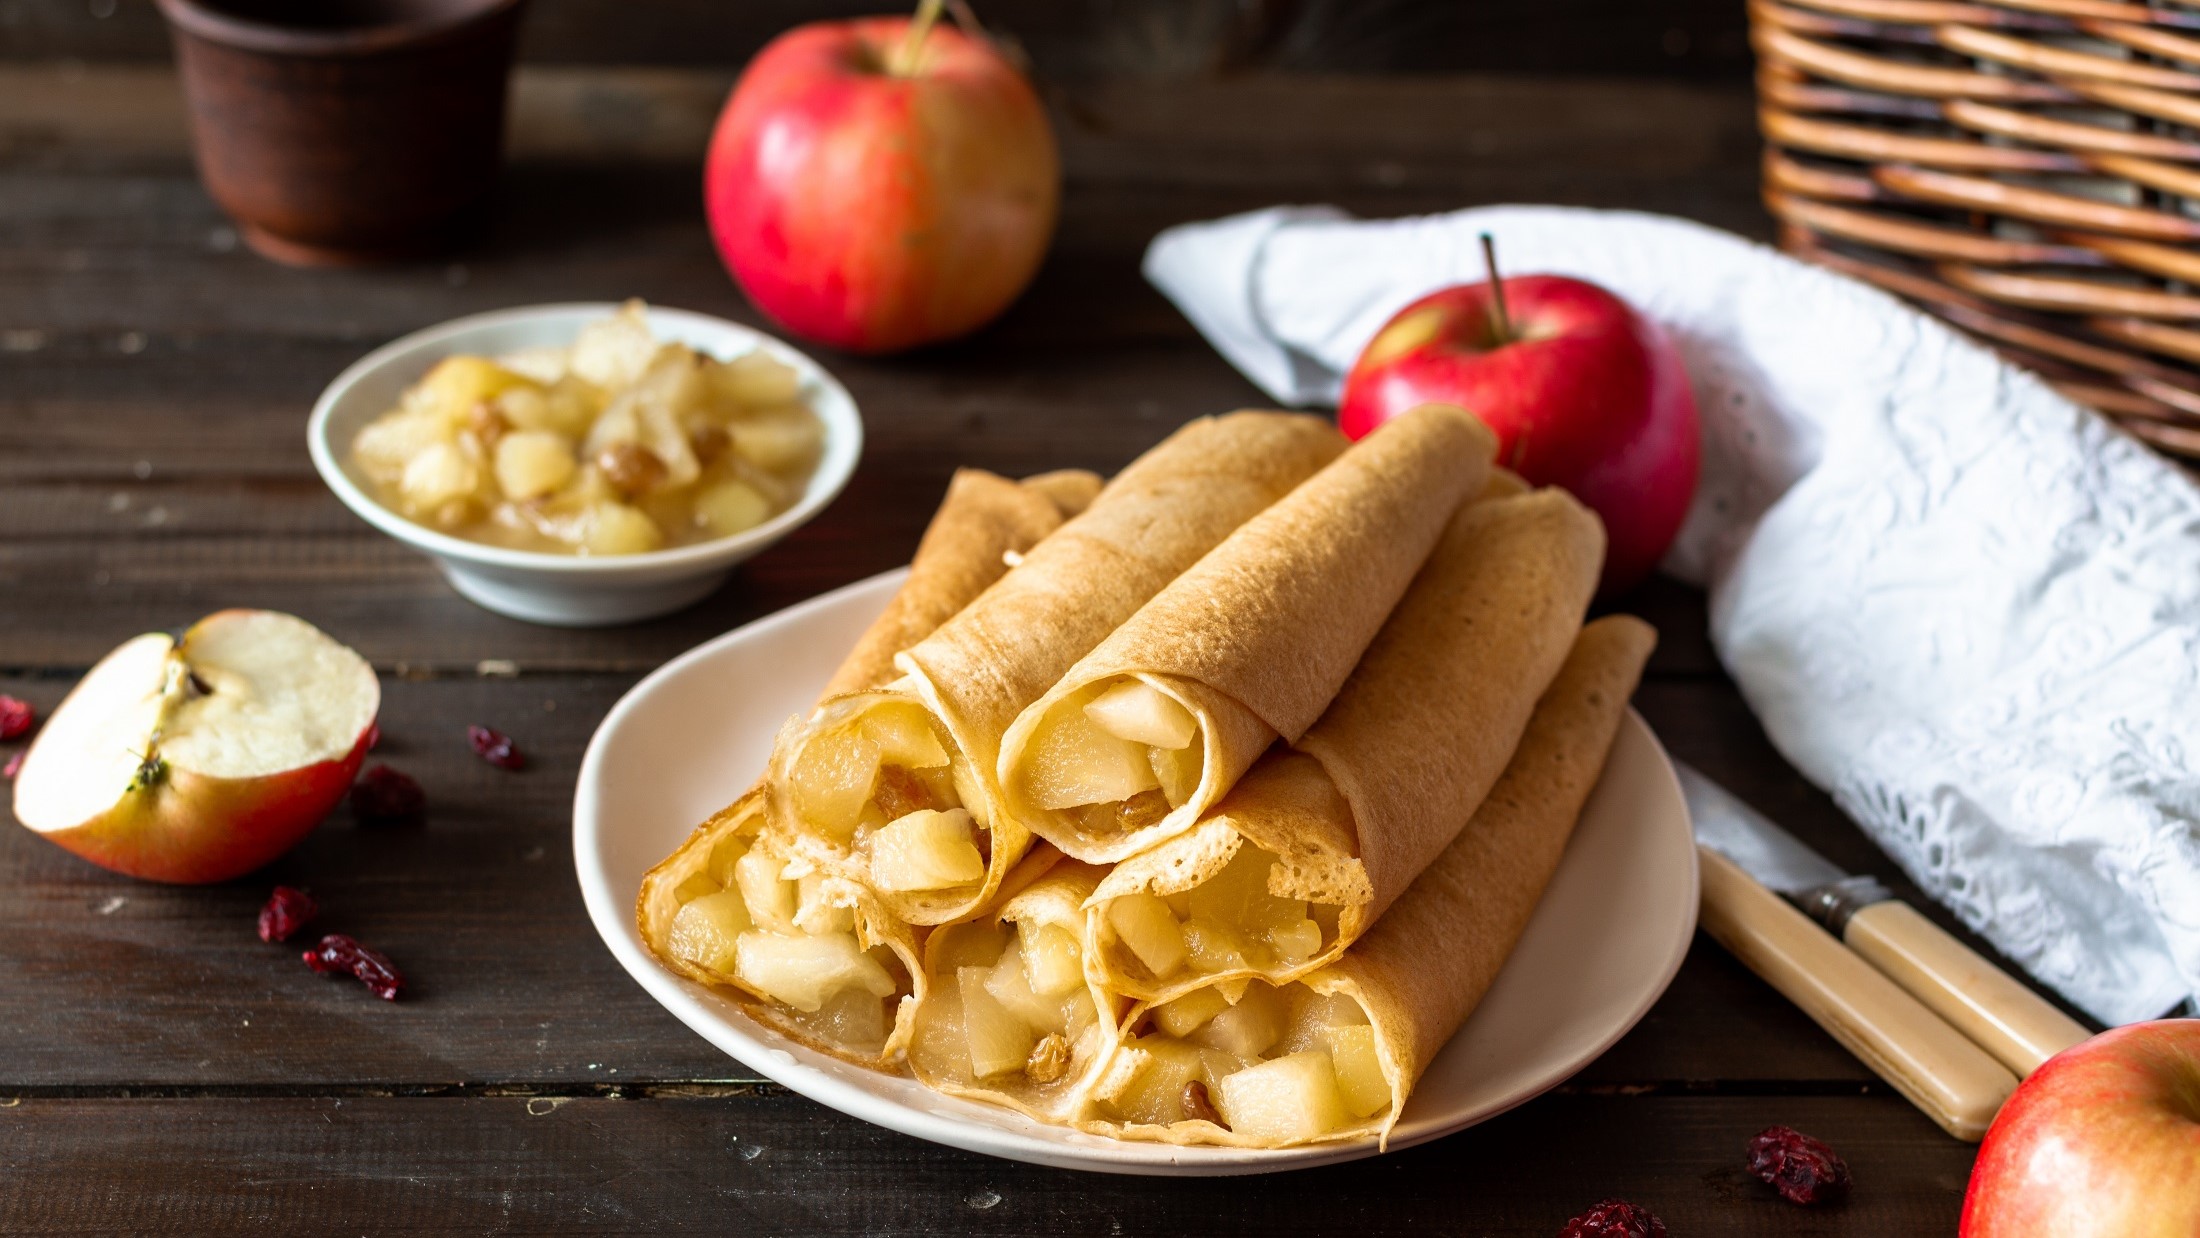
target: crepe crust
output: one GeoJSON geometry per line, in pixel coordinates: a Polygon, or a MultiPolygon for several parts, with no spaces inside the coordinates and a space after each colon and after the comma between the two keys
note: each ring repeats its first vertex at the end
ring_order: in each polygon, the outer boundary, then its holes
{"type": "MultiPolygon", "coordinates": [[[[1087,510],[1022,557],[1022,561],[959,614],[895,659],[923,701],[981,773],[997,830],[1006,822],[1029,824],[1003,810],[995,771],[1002,736],[1017,715],[1150,599],[1236,529],[1291,491],[1344,451],[1344,439],[1325,421],[1299,414],[1247,411],[1193,421],[1140,457],[1103,488],[1087,510]]],[[[1011,862],[1021,852],[995,845],[1011,862]]]]}
{"type": "MultiPolygon", "coordinates": [[[[1330,706],[1294,747],[1272,747],[1193,830],[1122,862],[1097,893],[1094,906],[1137,889],[1163,894],[1187,890],[1219,873],[1244,840],[1277,858],[1268,882],[1271,894],[1341,907],[1337,933],[1322,951],[1286,968],[1239,968],[1215,978],[1258,976],[1280,984],[1333,962],[1456,835],[1506,766],[1533,709],[1571,645],[1597,581],[1605,541],[1598,518],[1560,491],[1521,492],[1493,484],[1505,496],[1462,507],[1330,706]]],[[[1132,977],[1117,965],[1104,920],[1092,923],[1102,973],[1114,989],[1142,998],[1165,1000],[1206,982],[1202,975],[1159,984],[1132,977]]]]}
{"type": "Polygon", "coordinates": [[[1320,716],[1409,584],[1456,509],[1485,485],[1496,440],[1481,422],[1452,406],[1426,405],[1386,424],[1274,505],[1243,524],[1092,648],[1013,721],[1001,745],[999,773],[1007,807],[1033,831],[1074,857],[1096,863],[1119,861],[1190,827],[1278,736],[1294,741],[1320,716]],[[1132,674],[1146,679],[1187,705],[1200,725],[1206,755],[1200,785],[1193,797],[1153,825],[1104,835],[1088,834],[1070,814],[1040,809],[1018,792],[1018,757],[1051,709],[1090,684],[1132,674]]]}
{"type": "Polygon", "coordinates": [[[698,827],[679,849],[645,874],[637,904],[637,922],[646,945],[658,960],[676,972],[740,1002],[748,1015],[803,1045],[857,1065],[887,1070],[902,1057],[913,1032],[915,1011],[926,990],[919,941],[908,925],[889,914],[858,884],[843,881],[834,885],[831,902],[851,908],[859,945],[868,950],[884,944],[894,953],[909,989],[898,1002],[889,1036],[877,1054],[863,1054],[815,1036],[786,1011],[736,978],[707,969],[674,953],[670,948],[672,921],[680,906],[674,892],[682,881],[706,868],[711,851],[725,838],[746,835],[753,839],[752,846],[767,846],[761,783],[698,827]]]}
{"type": "MultiPolygon", "coordinates": [[[[823,699],[872,686],[893,676],[892,654],[927,634],[1008,570],[1006,557],[1024,552],[1058,527],[1100,485],[1097,475],[1075,470],[1043,475],[1030,483],[1013,482],[981,470],[965,469],[956,472],[914,555],[909,578],[859,640],[829,682],[823,699]]],[[[718,976],[681,959],[670,950],[671,921],[679,906],[674,892],[685,878],[703,869],[717,841],[734,834],[760,835],[769,825],[765,780],[696,828],[675,852],[645,875],[636,901],[637,928],[654,957],[679,974],[737,995],[761,1018],[814,1048],[860,1064],[884,1067],[905,1047],[914,1002],[905,997],[886,1051],[874,1060],[786,1028],[784,1019],[763,1016],[773,1004],[729,977],[718,976]]],[[[855,905],[860,943],[892,945],[916,986],[923,982],[914,933],[861,889],[855,905]]]]}
{"type": "MultiPolygon", "coordinates": [[[[1102,876],[1102,870],[1072,861],[1048,861],[1042,874],[978,919],[934,930],[925,946],[926,998],[915,1005],[911,1020],[911,1044],[933,1032],[932,1020],[954,991],[955,977],[947,972],[959,935],[971,932],[985,921],[1007,926],[1027,921],[1055,925],[1081,937],[1082,906],[1102,876]]],[[[1109,1006],[1107,996],[1087,982],[1099,1013],[1083,1068],[1052,1084],[1040,1085],[1013,1076],[998,1084],[960,1082],[926,1069],[927,1054],[911,1053],[912,1072],[922,1083],[946,1095],[979,1100],[1009,1108],[1045,1122],[1067,1123],[1086,1108],[1086,1098],[1114,1040],[1116,1010],[1109,1006]]]]}
{"type": "Polygon", "coordinates": [[[1604,764],[1657,635],[1653,628],[1632,616],[1614,615],[1587,624],[1538,705],[1506,770],[1463,830],[1370,930],[1330,968],[1308,979],[1351,993],[1376,1025],[1378,1053],[1400,1103],[1392,1105],[1385,1138],[1414,1082],[1475,1009],[1513,951],[1554,872],[1604,764]]]}

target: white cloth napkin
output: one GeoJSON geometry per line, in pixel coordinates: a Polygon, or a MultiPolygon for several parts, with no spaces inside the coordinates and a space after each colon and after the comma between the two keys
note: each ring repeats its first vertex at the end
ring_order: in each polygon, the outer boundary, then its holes
{"type": "Polygon", "coordinates": [[[1422,218],[1362,223],[1327,208],[1285,208],[1167,230],[1151,244],[1144,271],[1239,369],[1287,405],[1330,404],[1359,349],[1401,305],[1442,285],[1485,278],[1477,235],[1492,232],[1507,274],[1563,273],[1613,289],[1669,329],[1685,354],[1705,422],[1704,482],[1666,570],[1709,587],[1714,646],[1781,753],[1844,808],[1922,886],[2043,982],[2109,1024],[2154,1017],[2200,990],[2200,491],[2185,475],[2024,372],[1878,291],[1714,229],[1652,215],[1542,207],[1495,207],[1422,218]]]}

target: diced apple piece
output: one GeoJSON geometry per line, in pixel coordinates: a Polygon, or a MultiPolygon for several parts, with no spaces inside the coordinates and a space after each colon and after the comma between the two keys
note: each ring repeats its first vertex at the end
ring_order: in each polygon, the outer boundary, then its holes
{"type": "Polygon", "coordinates": [[[1065,1033],[1074,1041],[1080,1041],[1096,1028],[1098,1021],[1098,1009],[1090,988],[1078,987],[1062,999],[1062,1023],[1065,1033]]]}
{"type": "Polygon", "coordinates": [[[735,887],[739,890],[752,920],[761,927],[779,932],[792,932],[797,902],[796,884],[783,878],[783,863],[761,851],[750,850],[734,864],[735,887]]]}
{"type": "Polygon", "coordinates": [[[1128,1084],[1110,1103],[1126,1120],[1132,1123],[1166,1125],[1184,1120],[1182,1101],[1185,1085],[1196,1080],[1204,1082],[1205,1069],[1198,1048],[1157,1035],[1140,1039],[1125,1051],[1138,1053],[1144,1059],[1128,1084]]]}
{"type": "Polygon", "coordinates": [[[728,481],[705,489],[694,498],[693,510],[695,521],[713,537],[726,537],[742,533],[765,522],[772,514],[770,501],[752,486],[740,481],[728,481]]]}
{"type": "Polygon", "coordinates": [[[601,388],[616,390],[638,381],[661,346],[650,331],[642,302],[630,299],[614,316],[589,322],[578,332],[568,355],[569,371],[601,388]]]}
{"type": "Polygon", "coordinates": [[[883,890],[899,891],[940,889],[983,881],[988,866],[976,846],[971,814],[960,808],[947,810],[922,809],[893,820],[873,834],[870,843],[870,873],[872,884],[883,890]]]}
{"type": "Polygon", "coordinates": [[[1234,1132],[1253,1139],[1283,1143],[1312,1139],[1343,1126],[1350,1120],[1328,1052],[1314,1050],[1281,1057],[1231,1074],[1220,1082],[1213,1099],[1217,1109],[1234,1132]]]}
{"type": "Polygon", "coordinates": [[[736,976],[771,998],[803,1012],[817,1012],[829,998],[847,989],[860,989],[880,999],[894,995],[897,986],[884,967],[861,949],[854,934],[788,935],[753,930],[738,937],[736,976]]]}
{"type": "Polygon", "coordinates": [[[1237,1002],[1215,1015],[1190,1035],[1192,1041],[1244,1058],[1257,1058],[1273,1047],[1285,1031],[1287,1007],[1282,994],[1272,986],[1256,983],[1248,988],[1237,1002]]]}
{"type": "Polygon", "coordinates": [[[1241,845],[1224,869],[1191,891],[1190,916],[1243,932],[1263,933],[1273,926],[1294,924],[1307,917],[1305,901],[1280,898],[1269,893],[1268,882],[1274,856],[1250,845],[1241,845]]]}
{"type": "Polygon", "coordinates": [[[1230,1004],[1213,986],[1196,989],[1168,1002],[1153,1007],[1151,1012],[1157,1027],[1168,1035],[1180,1038],[1188,1037],[1218,1015],[1232,1008],[1230,1004]]]}
{"type": "Polygon", "coordinates": [[[1203,974],[1214,974],[1237,970],[1248,966],[1242,939],[1229,929],[1209,920],[1195,919],[1185,922],[1182,932],[1189,963],[1197,971],[1203,974]]]}
{"type": "Polygon", "coordinates": [[[808,1030],[833,1044],[857,1048],[868,1048],[882,1044],[890,1033],[891,1025],[884,1001],[863,987],[848,988],[827,999],[814,1017],[803,1021],[808,1030]]]}
{"type": "Polygon", "coordinates": [[[877,746],[883,763],[914,770],[935,768],[949,765],[949,754],[933,730],[925,710],[914,704],[891,704],[870,709],[862,716],[861,727],[877,746]]]}
{"type": "Polygon", "coordinates": [[[1368,1026],[1369,1020],[1357,1001],[1342,993],[1323,995],[1313,993],[1303,985],[1291,985],[1285,991],[1291,1007],[1284,1038],[1269,1051],[1276,1055],[1330,1047],[1326,1033],[1337,1027],[1368,1026]]]}
{"type": "Polygon", "coordinates": [[[1180,749],[1152,748],[1148,750],[1149,762],[1165,798],[1172,809],[1189,802],[1197,793],[1203,772],[1204,754],[1201,747],[1195,745],[1180,749]]]}
{"type": "Polygon", "coordinates": [[[382,415],[361,429],[353,440],[354,459],[373,479],[386,485],[397,485],[412,459],[432,446],[451,443],[453,436],[452,428],[431,413],[398,410],[382,415]]]}
{"type": "Polygon", "coordinates": [[[1018,954],[1030,989],[1041,996],[1057,998],[1078,989],[1083,984],[1082,951],[1077,936],[1061,926],[1021,920],[1017,924],[1019,944],[1018,954]]]}
{"type": "Polygon", "coordinates": [[[733,423],[731,431],[736,451],[758,467],[775,474],[792,474],[808,469],[822,453],[824,436],[823,426],[814,413],[805,407],[795,405],[765,410],[733,423]]]}
{"type": "Polygon", "coordinates": [[[539,384],[550,385],[565,376],[569,358],[569,348],[559,345],[537,345],[513,350],[493,358],[499,366],[539,384]]]}
{"type": "Polygon", "coordinates": [[[1038,1038],[1032,1027],[994,998],[985,985],[993,972],[992,968],[969,967],[958,969],[958,985],[963,1005],[965,1035],[972,1074],[980,1079],[1023,1069],[1038,1038]]]}
{"type": "Polygon", "coordinates": [[[796,812],[805,825],[844,843],[852,834],[880,773],[881,755],[877,744],[866,735],[849,727],[812,736],[788,771],[788,786],[796,812]]]}
{"type": "Polygon", "coordinates": [[[1182,927],[1159,898],[1144,892],[1134,892],[1111,900],[1106,913],[1107,919],[1119,939],[1156,979],[1166,979],[1184,967],[1187,954],[1182,927]]]}
{"type": "Polygon", "coordinates": [[[740,936],[752,929],[751,919],[739,893],[728,890],[700,897],[681,906],[673,919],[670,937],[670,949],[674,955],[709,970],[730,974],[735,968],[737,942],[740,936]]]}
{"type": "Polygon", "coordinates": [[[1125,679],[1107,688],[1084,706],[1084,715],[1106,732],[1124,741],[1171,750],[1187,748],[1197,734],[1197,724],[1190,711],[1158,689],[1137,679],[1125,679]]]}
{"type": "Polygon", "coordinates": [[[637,508],[614,500],[591,504],[583,514],[580,526],[580,550],[590,555],[618,555],[643,553],[659,549],[664,543],[663,533],[649,516],[637,508]]]}
{"type": "Polygon", "coordinates": [[[1286,962],[1295,963],[1302,962],[1317,953],[1322,948],[1322,935],[1319,925],[1308,917],[1297,922],[1270,928],[1268,938],[1277,955],[1286,962]]]}
{"type": "Polygon", "coordinates": [[[1340,1093],[1347,1110],[1357,1119],[1368,1118],[1392,1103],[1392,1090],[1382,1071],[1372,1025],[1332,1026],[1325,1031],[1340,1093]]]}
{"type": "Polygon", "coordinates": [[[988,973],[985,982],[987,992],[1006,1009],[1041,1033],[1062,1031],[1063,1010],[1061,1000],[1040,995],[1032,991],[1025,973],[1018,944],[1012,941],[988,973]]]}
{"type": "Polygon", "coordinates": [[[730,833],[713,845],[708,858],[708,868],[712,878],[722,887],[737,888],[736,864],[751,849],[753,838],[736,833],[730,833]]]}
{"type": "Polygon", "coordinates": [[[1119,802],[1159,785],[1144,746],[1114,737],[1090,721],[1080,710],[1056,709],[1035,732],[1027,749],[1029,788],[1033,800],[1042,808],[1058,810],[1084,805],[1119,802]]]}
{"type": "Polygon", "coordinates": [[[796,371],[760,349],[721,363],[716,363],[709,367],[709,378],[719,397],[746,408],[760,408],[794,403],[800,396],[800,378],[796,371]]]}
{"type": "Polygon", "coordinates": [[[527,500],[554,492],[569,481],[577,469],[577,462],[565,440],[557,434],[542,430],[520,430],[504,434],[496,444],[494,468],[499,487],[505,496],[517,500],[527,500]]]}
{"type": "Polygon", "coordinates": [[[528,384],[528,379],[483,357],[470,355],[455,355],[444,358],[416,385],[405,393],[404,400],[408,407],[432,412],[454,427],[463,423],[477,404],[493,400],[507,389],[528,384]]]}
{"type": "Polygon", "coordinates": [[[675,885],[674,898],[676,903],[682,905],[704,896],[718,892],[723,887],[706,872],[694,872],[675,885]]]}
{"type": "Polygon", "coordinates": [[[796,898],[792,921],[799,931],[812,934],[852,932],[854,928],[853,908],[833,898],[828,880],[823,873],[809,872],[796,879],[796,898]]]}
{"type": "Polygon", "coordinates": [[[484,478],[475,460],[453,441],[432,443],[406,462],[397,489],[404,502],[417,512],[431,513],[447,504],[475,497],[484,478]]]}

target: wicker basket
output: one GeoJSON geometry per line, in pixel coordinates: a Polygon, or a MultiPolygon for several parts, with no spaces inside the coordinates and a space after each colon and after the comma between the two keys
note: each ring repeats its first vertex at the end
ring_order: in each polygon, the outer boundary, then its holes
{"type": "Polygon", "coordinates": [[[2178,7],[2086,0],[1751,0],[1752,35],[1759,58],[1760,123],[1766,140],[1764,194],[1787,250],[1894,291],[1966,331],[2169,454],[2200,460],[2200,0],[2178,7]]]}

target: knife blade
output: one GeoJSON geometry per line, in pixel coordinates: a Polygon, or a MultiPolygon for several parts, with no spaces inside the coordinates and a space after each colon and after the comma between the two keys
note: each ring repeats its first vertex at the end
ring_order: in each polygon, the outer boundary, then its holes
{"type": "Polygon", "coordinates": [[[2090,1031],[1899,899],[1874,877],[1847,873],[1701,773],[1674,762],[1700,844],[1721,853],[1762,884],[1783,896],[1926,1006],[2022,1078],[2057,1052],[2089,1037],[2090,1031]]]}

